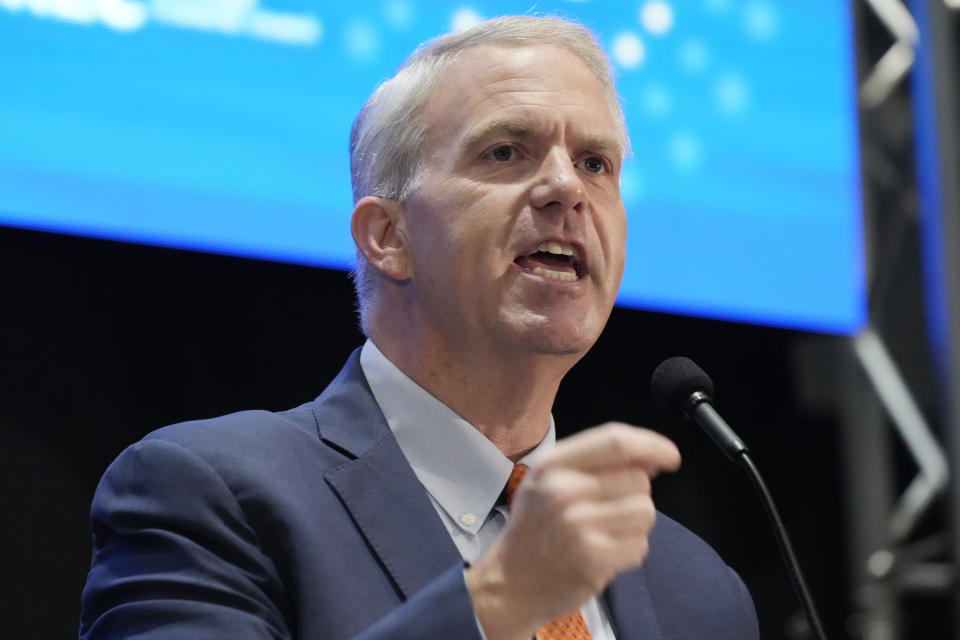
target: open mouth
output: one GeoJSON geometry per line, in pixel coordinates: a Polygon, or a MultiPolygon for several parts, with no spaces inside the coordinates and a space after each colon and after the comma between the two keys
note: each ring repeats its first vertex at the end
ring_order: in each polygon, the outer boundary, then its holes
{"type": "Polygon", "coordinates": [[[541,242],[534,251],[516,258],[515,263],[526,270],[543,277],[560,281],[573,282],[582,278],[587,272],[582,262],[577,248],[571,244],[554,241],[541,242]]]}

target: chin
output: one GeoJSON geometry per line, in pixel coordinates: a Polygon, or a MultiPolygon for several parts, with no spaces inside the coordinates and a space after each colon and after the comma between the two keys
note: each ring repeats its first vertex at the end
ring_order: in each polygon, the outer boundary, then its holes
{"type": "Polygon", "coordinates": [[[498,326],[494,331],[499,334],[501,343],[521,352],[581,357],[590,349],[599,337],[606,323],[608,315],[595,308],[573,305],[561,309],[553,308],[546,310],[517,306],[502,306],[495,321],[498,326]]]}
{"type": "Polygon", "coordinates": [[[547,322],[534,326],[517,327],[515,331],[511,331],[510,343],[521,350],[545,355],[574,356],[578,359],[587,353],[596,341],[602,328],[592,330],[582,324],[571,324],[564,327],[562,323],[552,322],[547,322]]]}

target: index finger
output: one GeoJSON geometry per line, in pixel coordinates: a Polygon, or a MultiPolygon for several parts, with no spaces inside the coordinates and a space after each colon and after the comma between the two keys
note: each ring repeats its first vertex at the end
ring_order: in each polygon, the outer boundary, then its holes
{"type": "Polygon", "coordinates": [[[563,466],[586,471],[608,470],[613,468],[640,466],[652,477],[663,471],[674,471],[680,467],[680,454],[675,444],[664,436],[651,430],[618,422],[612,422],[588,429],[560,441],[539,466],[563,466]]]}

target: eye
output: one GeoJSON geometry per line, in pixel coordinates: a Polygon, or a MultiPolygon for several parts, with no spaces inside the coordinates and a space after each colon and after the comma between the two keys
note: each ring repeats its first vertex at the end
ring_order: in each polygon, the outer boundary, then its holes
{"type": "Polygon", "coordinates": [[[606,170],[607,164],[605,160],[598,156],[589,156],[580,162],[581,166],[588,172],[597,174],[602,173],[606,170]]]}
{"type": "Polygon", "coordinates": [[[490,153],[491,157],[498,162],[506,162],[513,158],[515,151],[510,145],[504,145],[499,145],[493,148],[490,153]]]}

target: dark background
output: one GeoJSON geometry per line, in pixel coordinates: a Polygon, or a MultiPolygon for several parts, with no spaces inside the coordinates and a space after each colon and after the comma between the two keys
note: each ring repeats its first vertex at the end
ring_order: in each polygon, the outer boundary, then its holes
{"type": "MultiPolygon", "coordinates": [[[[0,610],[5,638],[75,638],[80,594],[90,558],[89,503],[102,471],[123,448],[163,424],[250,408],[285,409],[316,397],[362,339],[354,319],[352,286],[344,272],[0,228],[0,268],[4,281],[0,320],[0,461],[4,483],[0,540],[5,578],[0,610]]],[[[849,605],[839,427],[829,410],[810,402],[810,383],[796,379],[801,360],[829,373],[841,340],[782,330],[616,309],[600,342],[564,381],[554,410],[560,436],[613,418],[656,428],[677,441],[685,460],[681,471],[654,483],[658,507],[707,539],[744,578],[757,604],[764,638],[802,638],[792,591],[762,510],[745,476],[695,427],[663,420],[649,393],[649,374],[664,357],[689,355],[711,374],[717,388],[717,405],[749,445],[781,509],[829,634],[842,638],[849,605]]]]}

